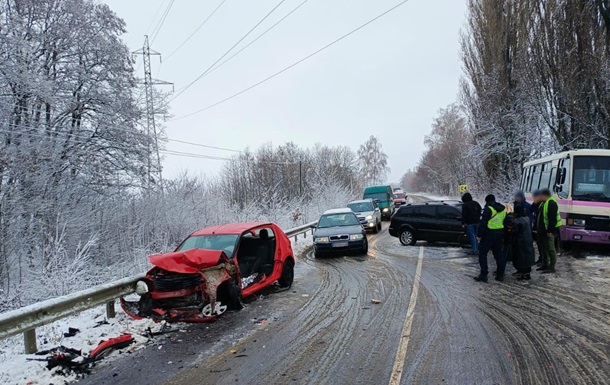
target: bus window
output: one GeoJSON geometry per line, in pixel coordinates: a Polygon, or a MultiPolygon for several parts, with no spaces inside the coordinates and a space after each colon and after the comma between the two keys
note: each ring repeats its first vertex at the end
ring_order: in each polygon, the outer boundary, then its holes
{"type": "Polygon", "coordinates": [[[533,165],[533,170],[532,179],[530,185],[530,191],[534,191],[540,188],[539,185],[541,173],[541,165],[535,165],[534,167],[533,165]]]}
{"type": "Polygon", "coordinates": [[[550,186],[552,189],[552,191],[556,191],[557,181],[557,175],[558,175],[557,171],[557,167],[553,167],[551,171],[550,180],[550,186]]]}
{"type": "Polygon", "coordinates": [[[539,186],[538,189],[545,189],[549,188],[551,171],[551,164],[550,162],[542,165],[542,169],[539,186]]]}
{"type": "Polygon", "coordinates": [[[527,179],[529,171],[529,166],[528,168],[524,168],[522,174],[522,178],[520,186],[520,189],[525,192],[527,192],[529,191],[526,191],[527,181],[527,179]]]}

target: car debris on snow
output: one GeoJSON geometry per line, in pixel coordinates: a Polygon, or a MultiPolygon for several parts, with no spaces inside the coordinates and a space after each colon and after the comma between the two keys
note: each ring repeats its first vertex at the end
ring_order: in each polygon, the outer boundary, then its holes
{"type": "Polygon", "coordinates": [[[380,304],[382,301],[378,299],[371,299],[371,302],[374,304],[380,304]]]}

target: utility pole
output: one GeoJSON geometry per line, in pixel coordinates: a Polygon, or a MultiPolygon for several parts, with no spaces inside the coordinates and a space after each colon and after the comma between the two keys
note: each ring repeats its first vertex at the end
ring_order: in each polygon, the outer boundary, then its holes
{"type": "Polygon", "coordinates": [[[299,161],[299,195],[302,196],[303,194],[303,186],[302,169],[302,161],[299,161]]]}
{"type": "Polygon", "coordinates": [[[163,191],[162,170],[159,151],[158,140],[158,133],[156,128],[155,119],[154,99],[153,90],[153,85],[172,85],[173,91],[173,83],[154,79],[152,79],[150,56],[153,55],[161,57],[160,53],[150,49],[149,44],[148,35],[145,35],[144,45],[142,49],[132,52],[134,54],[143,56],[144,78],[143,84],[145,85],[147,121],[147,137],[148,149],[147,172],[147,191],[151,192],[151,182],[155,179],[161,191],[163,191]],[[154,141],[151,143],[151,135],[154,141]]]}

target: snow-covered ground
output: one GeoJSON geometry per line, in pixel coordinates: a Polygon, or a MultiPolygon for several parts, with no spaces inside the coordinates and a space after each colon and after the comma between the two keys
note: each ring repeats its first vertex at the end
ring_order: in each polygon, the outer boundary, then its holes
{"type": "MultiPolygon", "coordinates": [[[[148,320],[136,321],[126,316],[116,301],[117,316],[113,319],[106,319],[105,306],[90,309],[74,316],[68,317],[37,329],[38,350],[42,351],[60,346],[81,350],[83,354],[87,354],[91,351],[103,340],[119,336],[125,333],[131,334],[136,341],[127,348],[113,352],[103,360],[111,360],[125,353],[149,347],[155,343],[146,338],[148,327],[154,332],[159,330],[161,325],[148,320]],[[65,337],[63,333],[67,333],[69,328],[75,328],[81,331],[72,337],[65,337]]],[[[7,385],[26,385],[68,383],[78,379],[77,375],[62,376],[57,373],[58,367],[50,371],[46,369],[46,363],[37,360],[45,359],[46,355],[24,355],[23,335],[18,335],[0,341],[0,384],[7,385]]],[[[312,245],[312,237],[309,233],[305,239],[301,235],[296,243],[292,237],[293,252],[297,258],[312,245]]],[[[172,328],[180,327],[179,323],[172,328]]]]}
{"type": "MultiPolygon", "coordinates": [[[[40,351],[57,347],[62,345],[66,347],[80,350],[84,353],[89,353],[103,340],[119,336],[125,333],[131,334],[136,341],[122,352],[143,348],[147,340],[145,336],[147,329],[158,330],[159,325],[149,320],[136,321],[129,318],[122,312],[117,303],[117,318],[106,320],[105,306],[101,306],[38,328],[37,333],[38,347],[40,351]],[[74,337],[63,337],[70,327],[81,330],[74,337]]],[[[0,383],[8,385],[46,384],[69,382],[77,379],[76,375],[56,377],[57,368],[50,371],[46,369],[45,362],[35,361],[46,358],[46,355],[27,355],[23,353],[24,348],[22,334],[0,341],[0,383]]],[[[114,351],[107,359],[111,359],[120,353],[114,351]]]]}

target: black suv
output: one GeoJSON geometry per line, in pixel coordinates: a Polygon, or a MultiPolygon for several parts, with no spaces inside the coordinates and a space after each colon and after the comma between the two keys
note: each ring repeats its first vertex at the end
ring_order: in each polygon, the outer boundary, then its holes
{"type": "Polygon", "coordinates": [[[465,244],[469,242],[462,226],[462,214],[461,210],[462,206],[461,202],[455,201],[433,201],[435,202],[414,203],[401,206],[391,219],[389,230],[390,235],[397,237],[403,245],[413,245],[419,240],[445,242],[465,244]]]}

